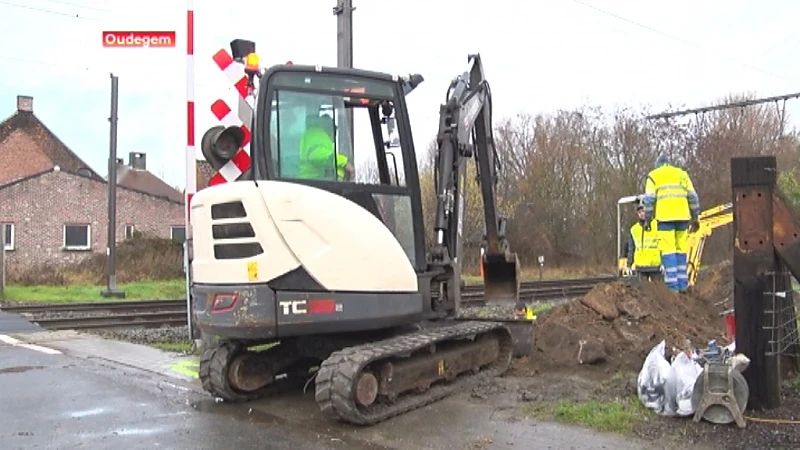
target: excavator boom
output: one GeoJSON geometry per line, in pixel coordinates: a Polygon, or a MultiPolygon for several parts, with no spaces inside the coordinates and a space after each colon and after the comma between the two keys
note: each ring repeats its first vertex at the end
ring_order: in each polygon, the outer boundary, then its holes
{"type": "Polygon", "coordinates": [[[506,218],[499,216],[496,193],[498,164],[492,131],[491,115],[492,99],[489,84],[485,78],[480,54],[469,55],[470,69],[454,79],[448,89],[447,101],[440,107],[440,119],[437,140],[436,169],[437,207],[434,227],[436,239],[434,244],[432,264],[445,268],[446,294],[457,309],[460,293],[459,287],[463,246],[462,226],[466,203],[465,181],[467,161],[474,157],[481,192],[485,228],[484,245],[485,251],[482,258],[486,302],[517,302],[519,298],[519,266],[516,254],[510,252],[506,236],[506,218]]]}

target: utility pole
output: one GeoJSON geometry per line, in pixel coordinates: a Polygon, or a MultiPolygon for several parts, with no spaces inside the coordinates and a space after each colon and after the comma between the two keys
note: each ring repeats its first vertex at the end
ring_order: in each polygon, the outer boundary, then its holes
{"type": "MultiPolygon", "coordinates": [[[[337,6],[333,8],[333,13],[337,18],[337,66],[340,68],[353,68],[353,41],[352,14],[355,9],[352,4],[352,0],[337,0],[337,6]]],[[[354,134],[353,113],[351,109],[347,113],[348,129],[351,142],[354,142],[354,134]]]]}
{"type": "Polygon", "coordinates": [[[125,298],[125,293],[117,289],[116,284],[116,271],[115,267],[116,245],[116,215],[117,155],[118,89],[118,77],[111,73],[111,109],[109,121],[110,123],[110,141],[108,165],[108,221],[107,228],[108,232],[107,241],[107,289],[101,292],[102,297],[108,297],[125,298]]]}

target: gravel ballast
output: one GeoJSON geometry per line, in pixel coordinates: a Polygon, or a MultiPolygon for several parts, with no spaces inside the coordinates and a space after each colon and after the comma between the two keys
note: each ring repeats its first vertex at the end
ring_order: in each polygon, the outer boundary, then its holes
{"type": "Polygon", "coordinates": [[[189,344],[191,342],[187,326],[182,326],[178,327],[171,327],[153,328],[147,329],[143,328],[137,329],[109,329],[89,330],[85,332],[94,334],[107,339],[121,340],[144,345],[150,345],[160,343],[189,344]]]}

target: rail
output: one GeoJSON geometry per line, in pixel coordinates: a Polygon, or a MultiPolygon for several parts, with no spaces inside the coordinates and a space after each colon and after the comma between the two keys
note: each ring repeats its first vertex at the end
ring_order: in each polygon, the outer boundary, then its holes
{"type": "Polygon", "coordinates": [[[114,311],[130,313],[141,312],[152,312],[162,310],[179,309],[183,308],[185,312],[186,300],[146,300],[144,301],[121,301],[99,302],[73,303],[58,303],[27,305],[16,305],[5,307],[0,307],[0,310],[15,313],[46,313],[63,312],[67,313],[74,312],[95,312],[114,311]]]}
{"type": "MultiPolygon", "coordinates": [[[[147,301],[125,301],[16,305],[0,307],[0,311],[21,314],[27,317],[30,321],[50,330],[132,328],[137,327],[150,328],[168,326],[186,326],[186,300],[149,300],[147,301]]],[[[597,284],[617,280],[614,276],[601,277],[523,282],[520,286],[520,300],[534,303],[557,299],[567,299],[585,295],[597,284]]],[[[462,303],[466,306],[483,304],[483,285],[467,285],[462,290],[462,303]]]]}
{"type": "Polygon", "coordinates": [[[186,326],[186,300],[149,300],[147,301],[122,301],[20,305],[13,305],[0,307],[0,311],[23,315],[30,321],[50,330],[83,329],[144,328],[154,328],[166,326],[186,326]]]}
{"type": "Polygon", "coordinates": [[[156,328],[166,326],[185,326],[187,323],[185,311],[176,311],[174,312],[162,312],[144,313],[124,314],[101,316],[69,317],[51,317],[31,320],[44,328],[51,330],[80,329],[103,329],[140,327],[147,328],[156,328]]]}

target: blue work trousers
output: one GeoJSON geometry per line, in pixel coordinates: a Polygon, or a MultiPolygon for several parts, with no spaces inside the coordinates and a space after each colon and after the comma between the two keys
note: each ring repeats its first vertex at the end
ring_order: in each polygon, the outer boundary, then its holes
{"type": "Polygon", "coordinates": [[[668,288],[673,291],[686,291],[688,287],[687,258],[688,244],[687,246],[689,221],[672,221],[670,222],[658,222],[659,248],[661,251],[662,265],[664,266],[664,281],[668,288]]]}

